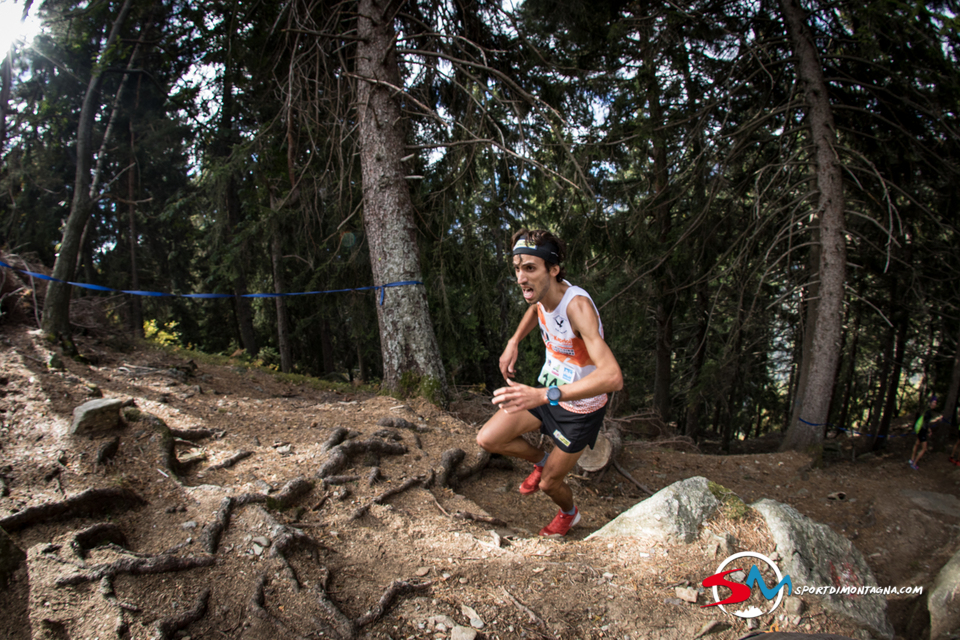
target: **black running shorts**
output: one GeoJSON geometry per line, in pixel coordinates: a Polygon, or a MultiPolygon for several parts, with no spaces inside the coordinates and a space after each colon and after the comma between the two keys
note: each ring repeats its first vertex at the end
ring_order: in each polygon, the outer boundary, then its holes
{"type": "Polygon", "coordinates": [[[568,453],[577,453],[588,447],[593,447],[601,428],[607,405],[591,413],[583,414],[571,412],[558,405],[547,404],[530,410],[531,414],[541,421],[540,431],[551,438],[557,447],[568,453]]]}
{"type": "Polygon", "coordinates": [[[928,441],[929,429],[925,427],[921,427],[921,428],[917,433],[917,440],[922,443],[928,441]]]}

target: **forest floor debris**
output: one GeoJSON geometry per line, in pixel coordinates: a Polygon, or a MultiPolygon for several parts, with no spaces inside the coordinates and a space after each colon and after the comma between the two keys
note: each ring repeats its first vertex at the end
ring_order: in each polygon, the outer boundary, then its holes
{"type": "MultiPolygon", "coordinates": [[[[698,453],[677,439],[678,447],[625,444],[614,472],[597,482],[573,479],[583,520],[563,541],[540,539],[535,533],[556,511],[544,495],[522,496],[515,490],[530,469],[482,454],[475,444],[476,431],[493,409],[487,398],[463,397],[447,412],[420,400],[406,402],[367,393],[323,391],[254,369],[213,365],[143,346],[122,353],[89,338],[78,338],[79,348],[97,352],[96,365],[65,359],[60,370],[46,367],[50,353],[37,332],[5,324],[0,352],[0,524],[29,556],[0,596],[6,622],[0,636],[17,640],[48,632],[66,637],[141,638],[215,637],[254,638],[478,638],[710,638],[733,640],[756,628],[838,633],[864,639],[863,631],[810,601],[797,616],[780,612],[749,623],[711,607],[700,584],[733,549],[773,553],[753,518],[717,518],[690,546],[631,539],[583,539],[652,492],[691,476],[704,476],[750,503],[765,496],[785,503],[853,540],[870,564],[880,586],[927,586],[956,549],[958,517],[916,501],[918,491],[957,495],[960,473],[941,450],[929,455],[918,473],[905,464],[911,438],[893,438],[887,451],[859,463],[851,460],[849,439],[840,442],[844,455],[818,470],[802,455],[772,451],[770,440],[738,442],[734,455],[715,455],[709,442],[698,453]],[[90,388],[134,404],[141,416],[125,413],[125,425],[114,434],[92,437],[67,436],[73,409],[90,398],[90,388]],[[183,462],[201,446],[206,457],[183,462]]],[[[890,617],[902,639],[918,598],[893,596],[888,601],[890,617]]]]}

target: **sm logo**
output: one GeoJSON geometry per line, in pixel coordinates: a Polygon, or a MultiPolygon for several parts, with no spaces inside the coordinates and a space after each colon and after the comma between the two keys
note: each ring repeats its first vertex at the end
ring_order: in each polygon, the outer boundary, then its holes
{"type": "Polygon", "coordinates": [[[719,606],[723,611],[742,618],[753,618],[773,612],[780,605],[783,595],[783,589],[787,588],[787,595],[792,594],[793,586],[789,575],[783,576],[774,562],[764,555],[752,552],[740,552],[726,558],[718,567],[715,574],[708,577],[703,581],[702,586],[712,588],[714,602],[701,607],[719,606]],[[741,558],[754,558],[762,562],[772,571],[776,581],[773,587],[768,587],[764,577],[756,563],[752,564],[743,583],[735,582],[726,579],[727,575],[742,570],[738,568],[724,569],[741,558]],[[751,587],[758,588],[766,602],[774,601],[770,609],[764,610],[755,604],[750,604],[745,609],[737,611],[728,611],[723,605],[733,605],[747,602],[754,593],[751,587]],[[724,587],[730,590],[731,594],[721,601],[718,588],[724,587]]]}

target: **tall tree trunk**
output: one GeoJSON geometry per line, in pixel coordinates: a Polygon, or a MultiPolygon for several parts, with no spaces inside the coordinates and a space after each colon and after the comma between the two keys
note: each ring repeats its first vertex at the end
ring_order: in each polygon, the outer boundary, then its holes
{"type": "Polygon", "coordinates": [[[278,343],[281,363],[281,372],[288,373],[292,371],[292,352],[289,334],[289,318],[287,310],[286,300],[282,295],[284,288],[284,282],[282,268],[282,261],[281,240],[279,231],[275,231],[272,238],[271,251],[273,273],[274,291],[278,295],[275,299],[276,304],[277,320],[278,343]]]}
{"type": "MultiPolygon", "coordinates": [[[[397,91],[401,84],[395,46],[394,15],[403,2],[384,0],[359,0],[357,68],[359,77],[356,106],[359,117],[360,154],[363,186],[364,224],[369,243],[374,282],[378,286],[399,282],[419,281],[421,277],[413,207],[402,160],[405,155],[405,143],[397,91]]],[[[446,382],[437,342],[428,310],[425,288],[420,285],[405,285],[378,291],[377,305],[384,373],[383,386],[390,391],[416,391],[440,401],[446,399],[446,382]]]]}
{"type": "Polygon", "coordinates": [[[797,72],[804,91],[809,127],[816,153],[818,204],[820,261],[819,268],[820,283],[815,325],[807,324],[806,331],[815,331],[812,346],[805,388],[792,418],[792,423],[782,446],[783,450],[806,450],[812,448],[819,452],[823,437],[823,426],[827,421],[839,356],[843,311],[846,253],[844,233],[844,201],[841,168],[834,148],[836,139],[834,123],[822,69],[804,13],[798,0],[779,0],[788,32],[797,60],[797,72]]]}
{"type": "Polygon", "coordinates": [[[64,228],[60,249],[55,262],[52,276],[58,280],[49,282],[44,303],[42,329],[47,335],[65,337],[70,334],[69,313],[71,285],[65,283],[74,279],[76,263],[80,248],[81,237],[90,215],[92,207],[92,198],[90,193],[94,120],[99,107],[99,95],[109,56],[112,52],[131,8],[132,0],[125,0],[112,26],[107,40],[92,70],[82,105],[78,124],[76,149],[77,163],[71,210],[64,228]]]}
{"type": "Polygon", "coordinates": [[[953,360],[953,365],[950,385],[947,394],[945,402],[943,405],[943,418],[947,425],[948,430],[956,429],[957,421],[957,413],[958,395],[960,395],[960,335],[958,335],[953,360]]]}

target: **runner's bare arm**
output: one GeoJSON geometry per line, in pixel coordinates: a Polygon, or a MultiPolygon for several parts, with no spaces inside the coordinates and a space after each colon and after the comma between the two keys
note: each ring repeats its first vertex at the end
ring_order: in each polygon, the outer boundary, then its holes
{"type": "Polygon", "coordinates": [[[528,308],[520,322],[515,333],[508,342],[499,360],[499,364],[500,370],[505,380],[515,377],[515,364],[518,357],[518,348],[520,341],[530,333],[538,325],[537,310],[536,304],[528,308]]]}

